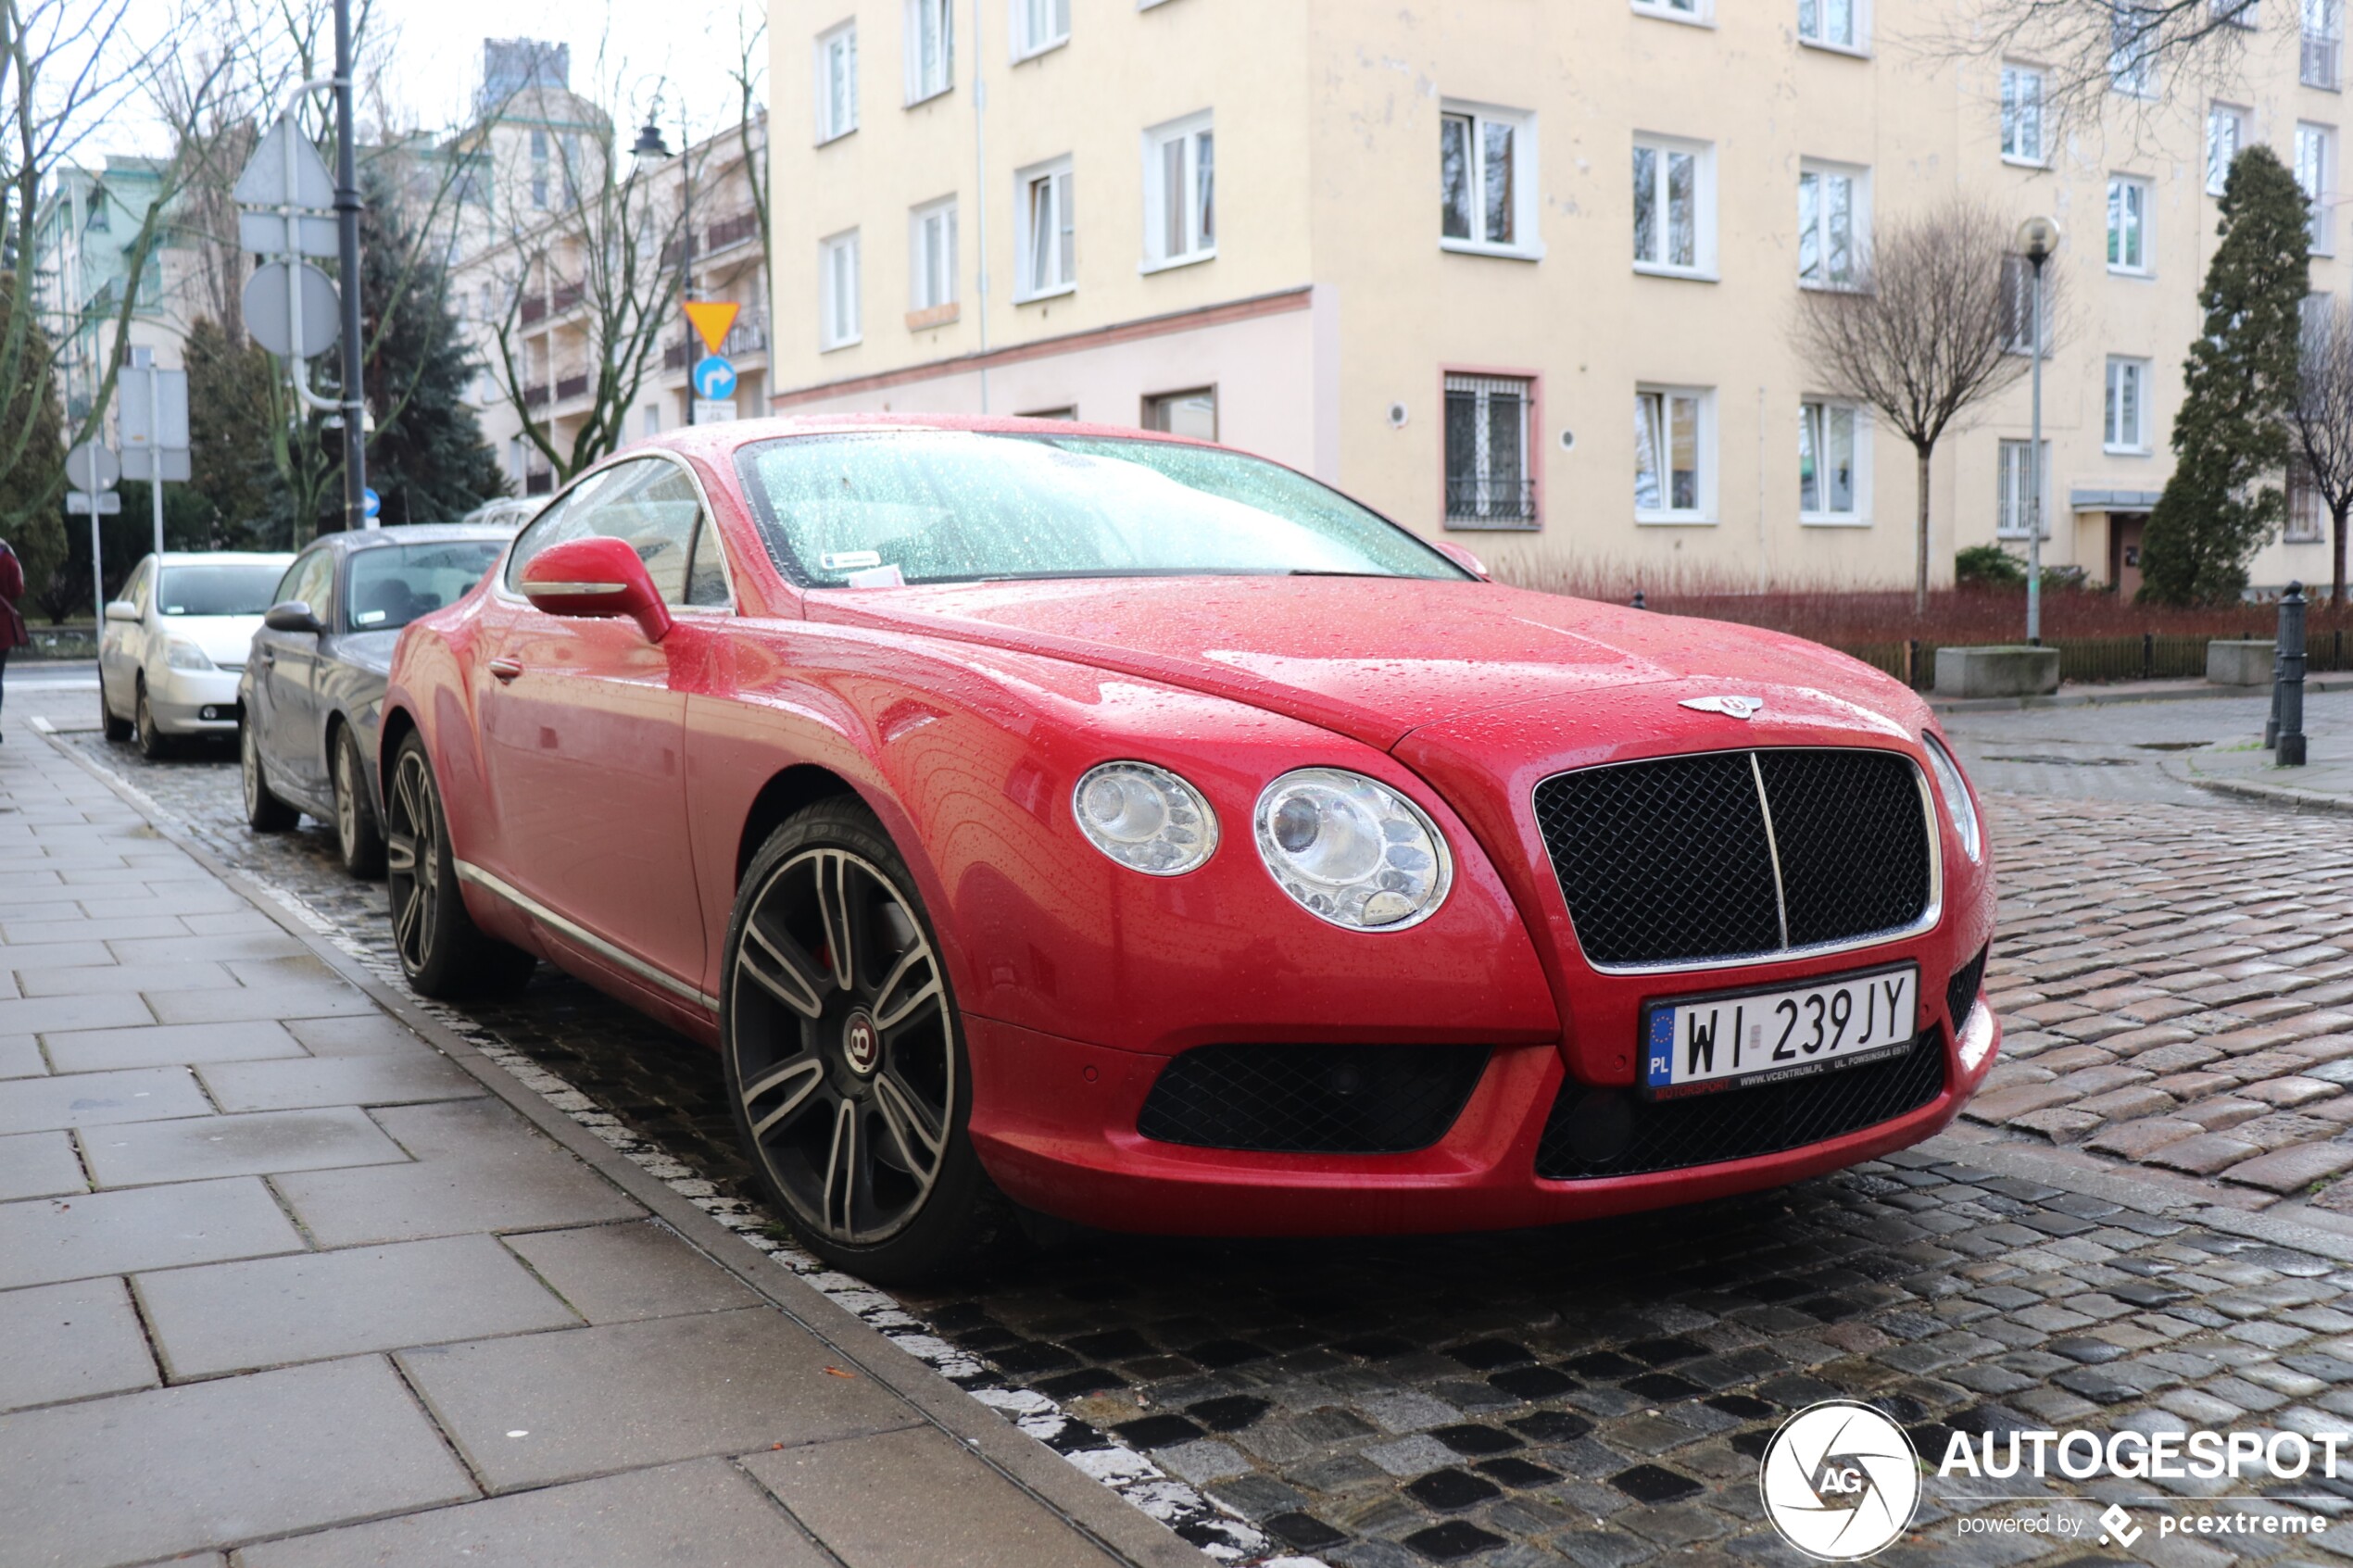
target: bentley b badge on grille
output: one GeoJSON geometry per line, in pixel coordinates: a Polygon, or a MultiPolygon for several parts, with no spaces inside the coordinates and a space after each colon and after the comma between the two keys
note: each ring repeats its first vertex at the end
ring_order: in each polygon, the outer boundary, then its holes
{"type": "Polygon", "coordinates": [[[1679,706],[1700,711],[1718,713],[1745,721],[1761,710],[1764,705],[1761,698],[1743,696],[1714,696],[1682,699],[1679,706]]]}

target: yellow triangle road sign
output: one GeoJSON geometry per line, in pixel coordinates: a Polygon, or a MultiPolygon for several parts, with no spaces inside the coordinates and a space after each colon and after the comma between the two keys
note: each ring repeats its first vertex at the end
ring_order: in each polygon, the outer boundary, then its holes
{"type": "Polygon", "coordinates": [[[717,354],[740,308],[738,303],[686,300],[682,307],[710,353],[717,354]]]}

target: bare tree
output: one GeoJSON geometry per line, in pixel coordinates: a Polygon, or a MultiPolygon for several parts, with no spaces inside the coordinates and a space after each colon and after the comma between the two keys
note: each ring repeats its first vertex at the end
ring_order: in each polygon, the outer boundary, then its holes
{"type": "MultiPolygon", "coordinates": [[[[2104,105],[2120,100],[2144,103],[2200,101],[2233,74],[2253,33],[2262,0],[1957,0],[1957,25],[1944,34],[1916,38],[1913,45],[1932,57],[1998,62],[2006,58],[2030,58],[2044,66],[2042,113],[2056,124],[2096,116],[2104,105]]],[[[2294,11],[2285,0],[2271,0],[2274,6],[2294,11]]]]}
{"type": "Polygon", "coordinates": [[[2324,295],[2309,302],[2301,344],[2297,395],[2290,416],[2296,463],[2328,509],[2332,521],[2333,597],[2340,607],[2347,602],[2347,519],[2353,512],[2353,314],[2342,300],[2324,295]]]}
{"type": "MultiPolygon", "coordinates": [[[[1851,288],[1801,290],[1792,342],[1823,390],[1866,404],[1914,446],[1918,486],[1916,608],[1925,612],[1930,569],[1931,459],[1937,445],[1974,407],[2023,376],[2032,362],[2021,347],[2008,225],[1991,206],[1966,195],[1881,225],[1851,288]]],[[[2052,337],[2047,320],[2042,335],[2046,356],[2052,337]]]]}

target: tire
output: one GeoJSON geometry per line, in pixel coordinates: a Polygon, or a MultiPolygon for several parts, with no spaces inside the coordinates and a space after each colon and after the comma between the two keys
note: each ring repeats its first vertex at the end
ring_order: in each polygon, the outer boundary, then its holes
{"type": "Polygon", "coordinates": [[[352,728],[347,724],[337,725],[331,767],[336,843],[342,865],[348,874],[367,881],[384,874],[385,859],[384,842],[368,783],[368,773],[352,728]]]}
{"type": "Polygon", "coordinates": [[[514,992],[526,984],[536,961],[531,954],[483,933],[465,909],[436,780],[422,737],[413,731],[403,737],[395,756],[393,780],[387,790],[384,834],[389,902],[396,948],[406,980],[422,996],[446,999],[514,992]]]}
{"type": "Polygon", "coordinates": [[[267,784],[258,754],[258,740],[252,720],[241,721],[238,732],[242,797],[246,822],[256,833],[279,834],[296,827],[299,814],[296,809],[274,795],[267,784]]]}
{"type": "Polygon", "coordinates": [[[157,727],[143,676],[136,682],[133,721],[138,750],[143,758],[151,761],[161,760],[172,753],[175,743],[157,727]]]}
{"type": "Polygon", "coordinates": [[[939,1278],[973,1264],[1013,1229],[1013,1210],[983,1171],[969,1137],[971,1085],[963,1033],[934,932],[903,859],[871,814],[854,801],[827,800],[802,810],[778,828],[749,864],[732,913],[722,970],[721,1050],[733,1115],[761,1186],[813,1253],[871,1283],[902,1284],[939,1278]]]}
{"type": "Polygon", "coordinates": [[[133,737],[133,726],[130,721],[116,715],[107,698],[102,676],[99,697],[101,709],[103,737],[107,742],[118,744],[127,742],[133,737]]]}

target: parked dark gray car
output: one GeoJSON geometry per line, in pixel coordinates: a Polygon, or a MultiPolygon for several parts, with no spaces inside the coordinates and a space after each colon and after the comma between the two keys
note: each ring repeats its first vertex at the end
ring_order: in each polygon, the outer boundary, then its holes
{"type": "Polygon", "coordinates": [[[286,832],[303,812],[333,825],[343,863],[354,875],[373,877],[384,869],[381,804],[375,767],[381,705],[399,630],[418,617],[454,601],[477,583],[514,534],[511,526],[449,524],[393,527],[326,535],[297,556],[280,583],[252,646],[239,686],[244,800],[249,825],[260,833],[286,832]]]}

